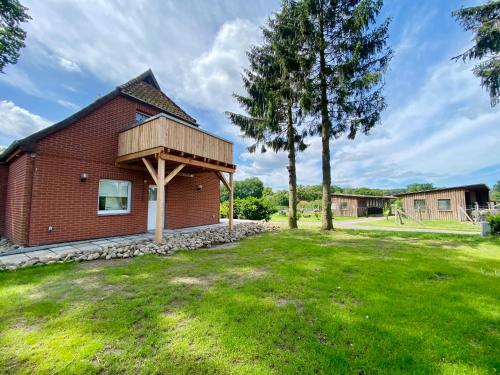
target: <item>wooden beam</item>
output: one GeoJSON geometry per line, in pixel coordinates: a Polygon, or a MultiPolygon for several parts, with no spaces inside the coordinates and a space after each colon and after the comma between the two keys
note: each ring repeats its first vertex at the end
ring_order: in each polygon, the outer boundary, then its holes
{"type": "Polygon", "coordinates": [[[142,160],[150,174],[154,181],[157,186],[158,184],[158,176],[156,172],[151,164],[146,158],[142,158],[142,160]]]}
{"type": "Polygon", "coordinates": [[[216,174],[224,185],[228,190],[228,191],[232,189],[231,188],[228,182],[222,173],[223,172],[217,171],[215,171],[216,174]]]}
{"type": "Polygon", "coordinates": [[[161,243],[163,236],[165,209],[165,160],[161,159],[158,159],[158,171],[157,194],[156,220],[155,237],[155,242],[161,243]]]}
{"type": "MultiPolygon", "coordinates": [[[[143,166],[133,164],[119,163],[115,163],[115,166],[121,168],[128,169],[136,171],[148,172],[147,168],[143,166]]],[[[181,172],[177,173],[177,176],[182,177],[193,178],[195,174],[191,173],[188,173],[181,172]]],[[[166,170],[166,174],[170,173],[173,170],[166,170]]]]}
{"type": "Polygon", "coordinates": [[[147,156],[152,155],[163,152],[164,148],[162,147],[155,147],[157,148],[153,148],[146,150],[133,153],[124,155],[117,158],[116,161],[117,163],[121,163],[136,159],[140,159],[147,156]]]}
{"type": "Polygon", "coordinates": [[[231,187],[227,190],[229,190],[229,207],[228,212],[229,230],[232,231],[233,229],[233,173],[229,173],[229,185],[231,187]]]}
{"type": "Polygon", "coordinates": [[[164,181],[164,185],[166,185],[182,170],[185,166],[185,164],[181,164],[175,168],[172,172],[170,172],[168,176],[167,175],[164,181]]]}
{"type": "Polygon", "coordinates": [[[161,153],[160,156],[161,159],[166,160],[177,162],[183,164],[200,167],[205,168],[209,170],[222,171],[220,172],[234,173],[237,168],[233,168],[216,165],[209,163],[178,156],[173,154],[161,153]]]}

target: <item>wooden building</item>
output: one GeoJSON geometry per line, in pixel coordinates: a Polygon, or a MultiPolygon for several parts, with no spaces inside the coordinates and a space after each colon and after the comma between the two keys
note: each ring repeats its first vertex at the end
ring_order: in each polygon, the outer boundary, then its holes
{"type": "Polygon", "coordinates": [[[372,215],[381,215],[385,205],[390,203],[391,197],[375,196],[334,193],[332,196],[332,210],[334,216],[345,216],[360,217],[372,215]]]}
{"type": "Polygon", "coordinates": [[[395,194],[394,196],[402,200],[402,209],[408,214],[419,219],[431,219],[454,220],[465,221],[472,217],[475,210],[488,207],[489,195],[489,188],[483,184],[477,184],[475,185],[469,185],[435,189],[409,193],[395,194]]]}

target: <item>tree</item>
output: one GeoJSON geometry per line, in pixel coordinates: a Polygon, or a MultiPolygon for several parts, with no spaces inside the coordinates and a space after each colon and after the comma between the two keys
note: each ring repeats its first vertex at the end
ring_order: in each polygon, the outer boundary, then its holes
{"type": "MultiPolygon", "coordinates": [[[[261,198],[263,195],[264,187],[263,183],[259,178],[255,177],[251,177],[243,180],[239,180],[234,182],[234,198],[243,198],[250,197],[261,198]]],[[[228,192],[226,188],[222,186],[221,191],[220,201],[223,202],[229,200],[228,192]]]]}
{"type": "Polygon", "coordinates": [[[232,123],[238,126],[245,136],[253,139],[255,143],[249,147],[249,152],[254,152],[259,148],[261,152],[266,152],[268,148],[276,152],[285,150],[288,154],[289,194],[289,228],[297,228],[297,194],[296,171],[296,151],[303,151],[306,147],[304,139],[308,132],[299,132],[304,107],[301,103],[303,89],[301,85],[305,64],[298,52],[300,32],[297,15],[298,9],[294,1],[284,1],[282,8],[273,18],[269,19],[266,26],[263,30],[264,42],[262,46],[254,46],[247,52],[250,68],[244,71],[243,80],[246,96],[234,95],[237,100],[248,115],[244,115],[228,112],[227,114],[232,123]]]}
{"type": "Polygon", "coordinates": [[[25,47],[26,32],[20,27],[20,24],[26,22],[31,18],[27,13],[28,9],[21,4],[18,0],[0,0],[0,71],[2,74],[7,64],[16,64],[20,55],[20,49],[25,47]]]}
{"type": "Polygon", "coordinates": [[[472,31],[474,35],[474,46],[452,59],[457,60],[462,59],[464,62],[468,60],[483,60],[473,68],[474,74],[481,79],[481,85],[489,91],[491,106],[495,106],[499,100],[500,96],[500,0],[494,0],[482,5],[460,9],[453,12],[452,15],[463,27],[467,31],[472,31]]]}
{"type": "Polygon", "coordinates": [[[263,182],[257,177],[251,177],[237,182],[234,194],[236,198],[243,198],[250,197],[261,198],[263,194],[264,188],[263,182]]]}
{"type": "Polygon", "coordinates": [[[500,181],[496,181],[498,182],[495,184],[490,192],[490,196],[491,200],[496,201],[500,201],[500,181]]]}
{"type": "Polygon", "coordinates": [[[406,192],[414,192],[430,190],[434,189],[434,187],[432,183],[414,183],[407,186],[406,192]]]}
{"type": "Polygon", "coordinates": [[[314,112],[322,121],[315,131],[322,136],[322,230],[333,229],[330,192],[331,186],[330,139],[339,137],[347,132],[349,139],[354,139],[359,130],[366,134],[380,119],[380,113],[385,107],[385,101],[381,92],[383,85],[382,79],[392,53],[386,46],[389,20],[373,26],[382,6],[382,0],[303,0],[302,5],[302,28],[305,38],[305,52],[315,63],[309,82],[310,94],[314,112]]]}

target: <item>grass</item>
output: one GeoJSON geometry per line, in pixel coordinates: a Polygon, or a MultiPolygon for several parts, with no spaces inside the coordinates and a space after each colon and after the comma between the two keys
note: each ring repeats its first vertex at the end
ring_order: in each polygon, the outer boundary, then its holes
{"type": "MultiPolygon", "coordinates": [[[[321,216],[317,217],[314,215],[307,216],[301,215],[300,219],[299,217],[299,222],[314,223],[320,223],[321,221],[321,216]]],[[[271,216],[271,220],[269,221],[276,222],[288,222],[288,216],[286,215],[281,215],[278,213],[276,213],[271,216]]],[[[356,217],[338,216],[334,217],[334,221],[348,221],[360,219],[356,217]]]]}
{"type": "Polygon", "coordinates": [[[235,374],[294,373],[344,373],[353,374],[400,373],[486,374],[500,371],[500,270],[500,240],[469,236],[385,232],[339,231],[325,234],[314,229],[264,235],[246,240],[234,248],[212,249],[178,253],[171,257],[147,256],[126,260],[54,265],[0,273],[0,373],[70,373],[74,374],[115,373],[212,373],[235,374]]]}
{"type": "Polygon", "coordinates": [[[479,232],[479,227],[469,222],[462,222],[455,220],[424,220],[420,223],[413,220],[404,219],[404,225],[396,224],[394,217],[390,217],[389,220],[380,220],[368,222],[364,222],[362,226],[379,227],[408,228],[427,229],[446,230],[479,232]]]}

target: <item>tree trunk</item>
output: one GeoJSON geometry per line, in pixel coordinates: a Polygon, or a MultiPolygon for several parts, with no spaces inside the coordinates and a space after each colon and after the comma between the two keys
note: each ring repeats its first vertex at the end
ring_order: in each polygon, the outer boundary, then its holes
{"type": "Polygon", "coordinates": [[[324,29],[322,8],[320,9],[319,18],[319,32],[320,42],[319,51],[320,61],[319,72],[321,96],[321,127],[322,149],[322,230],[333,230],[331,204],[331,192],[330,194],[331,182],[330,155],[330,124],[328,116],[328,108],[327,85],[325,72],[326,70],[324,29]]]}
{"type": "Polygon", "coordinates": [[[289,105],[287,114],[288,118],[287,131],[288,153],[288,167],[287,167],[289,175],[289,204],[288,221],[290,229],[297,229],[297,192],[296,169],[295,148],[294,129],[293,124],[292,109],[289,105]]]}

